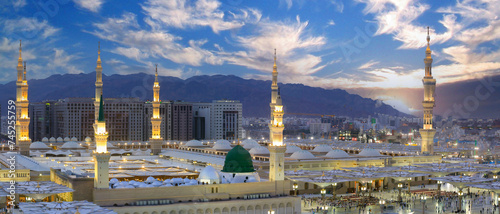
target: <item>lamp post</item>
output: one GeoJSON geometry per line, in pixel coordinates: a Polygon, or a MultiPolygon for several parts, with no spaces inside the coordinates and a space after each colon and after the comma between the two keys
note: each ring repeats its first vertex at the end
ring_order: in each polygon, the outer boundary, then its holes
{"type": "Polygon", "coordinates": [[[441,189],[441,187],[442,181],[437,181],[437,191],[438,199],[440,197],[441,189]]]}
{"type": "Polygon", "coordinates": [[[459,199],[459,206],[458,211],[461,212],[462,210],[462,199],[463,193],[461,189],[458,193],[459,199]]]}
{"type": "Polygon", "coordinates": [[[366,184],[365,186],[361,186],[361,194],[364,198],[365,195],[365,191],[367,190],[366,184]]]}
{"type": "Polygon", "coordinates": [[[268,214],[275,214],[275,213],[274,209],[273,211],[271,207],[268,212],[268,214]]]}
{"type": "Polygon", "coordinates": [[[320,191],[321,195],[323,201],[324,200],[326,192],[326,189],[322,188],[324,189],[321,189],[321,193],[320,191]]]}
{"type": "Polygon", "coordinates": [[[408,192],[410,196],[411,193],[411,186],[410,188],[412,179],[411,177],[409,178],[407,178],[408,186],[408,192]]]}
{"type": "Polygon", "coordinates": [[[333,186],[332,191],[333,199],[335,200],[336,199],[336,195],[337,183],[333,183],[332,186],[333,186]]]}
{"type": "Polygon", "coordinates": [[[422,195],[421,198],[423,206],[422,213],[425,214],[425,208],[426,210],[425,205],[425,204],[427,197],[426,195],[422,195]]]}
{"type": "Polygon", "coordinates": [[[380,211],[381,209],[380,213],[383,213],[385,204],[385,200],[381,199],[380,201],[379,199],[380,211]]]}
{"type": "Polygon", "coordinates": [[[296,183],[294,183],[292,187],[294,191],[295,196],[297,196],[297,193],[298,189],[297,191],[298,187],[298,184],[296,183]]]}
{"type": "Polygon", "coordinates": [[[398,201],[401,202],[402,200],[401,192],[401,188],[403,187],[402,183],[398,183],[397,188],[398,186],[398,201]]]}
{"type": "Polygon", "coordinates": [[[493,175],[493,180],[494,178],[493,182],[495,182],[497,180],[498,176],[497,175],[493,175]]]}

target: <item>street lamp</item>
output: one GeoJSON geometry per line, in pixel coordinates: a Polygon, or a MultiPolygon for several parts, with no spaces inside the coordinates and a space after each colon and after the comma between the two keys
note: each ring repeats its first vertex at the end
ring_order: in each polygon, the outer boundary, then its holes
{"type": "Polygon", "coordinates": [[[425,214],[425,204],[427,197],[426,195],[422,195],[421,197],[422,203],[423,201],[423,206],[422,213],[425,214]]]}
{"type": "Polygon", "coordinates": [[[383,200],[379,200],[380,208],[381,212],[380,210],[380,213],[383,213],[384,207],[386,202],[384,201],[386,200],[381,199],[383,200]]]}
{"type": "Polygon", "coordinates": [[[410,188],[412,179],[411,177],[409,178],[407,178],[408,186],[408,193],[411,194],[411,188],[410,190],[411,186],[410,188]]]}
{"type": "Polygon", "coordinates": [[[461,212],[462,210],[462,199],[463,193],[461,189],[458,193],[459,199],[459,207],[458,211],[461,212]]]}
{"type": "Polygon", "coordinates": [[[401,188],[403,187],[402,183],[398,183],[397,188],[398,186],[398,201],[402,201],[401,192],[401,188]]]}
{"type": "Polygon", "coordinates": [[[337,183],[334,183],[332,184],[333,188],[332,193],[334,201],[336,199],[336,195],[337,183]]]}
{"type": "Polygon", "coordinates": [[[361,192],[363,197],[365,194],[365,190],[366,192],[367,188],[366,186],[361,186],[361,192]]]}
{"type": "Polygon", "coordinates": [[[275,213],[274,209],[273,211],[271,207],[270,210],[269,209],[268,214],[275,214],[275,213]]]}
{"type": "Polygon", "coordinates": [[[294,183],[292,187],[294,191],[295,195],[296,197],[297,195],[298,184],[296,183],[294,183]]]}
{"type": "Polygon", "coordinates": [[[322,198],[323,201],[326,193],[326,189],[321,189],[321,193],[320,191],[322,198]]]}
{"type": "Polygon", "coordinates": [[[499,177],[497,175],[493,175],[494,182],[495,181],[497,181],[495,180],[499,177]]]}

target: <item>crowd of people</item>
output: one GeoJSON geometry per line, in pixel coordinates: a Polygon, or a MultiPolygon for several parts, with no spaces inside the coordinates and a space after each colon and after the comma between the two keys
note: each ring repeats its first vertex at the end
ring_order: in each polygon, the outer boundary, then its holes
{"type": "Polygon", "coordinates": [[[458,194],[450,192],[443,192],[440,197],[435,194],[426,195],[426,200],[421,197],[423,193],[409,193],[404,190],[401,194],[401,201],[397,201],[399,193],[398,189],[389,191],[372,193],[370,197],[369,195],[362,196],[351,194],[340,195],[334,199],[332,196],[326,197],[319,195],[314,195],[310,194],[301,196],[304,211],[314,214],[347,213],[359,214],[381,213],[381,209],[386,210],[390,206],[393,212],[404,213],[411,213],[415,211],[424,209],[430,213],[460,213],[460,208],[463,212],[470,211],[467,213],[492,214],[498,211],[498,207],[495,203],[495,199],[490,191],[478,191],[462,195],[462,206],[460,206],[460,199],[458,194]],[[378,202],[383,201],[385,202],[382,204],[378,202]]]}

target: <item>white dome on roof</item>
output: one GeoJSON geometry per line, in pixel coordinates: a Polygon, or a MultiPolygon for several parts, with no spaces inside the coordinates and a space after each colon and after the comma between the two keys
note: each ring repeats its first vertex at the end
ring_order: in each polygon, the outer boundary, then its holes
{"type": "Polygon", "coordinates": [[[317,152],[329,152],[333,150],[330,146],[326,145],[318,145],[320,146],[316,146],[312,151],[317,152]]]}
{"type": "Polygon", "coordinates": [[[185,146],[194,147],[200,147],[204,145],[199,141],[197,140],[192,140],[188,141],[185,145],[185,146]]]}
{"type": "Polygon", "coordinates": [[[56,139],[53,137],[52,137],[48,140],[51,142],[56,142],[56,139]]]}
{"type": "Polygon", "coordinates": [[[245,139],[247,140],[243,140],[241,144],[241,145],[252,144],[258,144],[258,142],[252,139],[245,139]]]}
{"type": "Polygon", "coordinates": [[[212,148],[218,150],[231,150],[232,148],[229,142],[230,141],[224,140],[218,140],[214,145],[212,148]]]}
{"type": "Polygon", "coordinates": [[[109,182],[110,184],[114,184],[119,183],[119,180],[115,178],[112,178],[109,182]]]}
{"type": "Polygon", "coordinates": [[[71,141],[71,139],[69,137],[65,137],[64,140],[66,142],[71,141]]]}
{"type": "Polygon", "coordinates": [[[63,138],[62,137],[58,137],[57,140],[57,142],[63,142],[63,138]]]}
{"type": "Polygon", "coordinates": [[[293,153],[297,151],[301,151],[302,149],[300,147],[293,145],[289,145],[291,146],[287,146],[286,149],[285,153],[293,153]]]}
{"type": "Polygon", "coordinates": [[[79,143],[72,141],[70,141],[65,143],[59,148],[64,149],[82,149],[83,147],[78,144],[79,143]]]}
{"type": "Polygon", "coordinates": [[[118,148],[111,143],[112,142],[107,142],[107,146],[108,150],[110,148],[118,148]]]}
{"type": "Polygon", "coordinates": [[[48,147],[45,143],[41,142],[37,141],[39,142],[35,142],[30,145],[30,149],[50,149],[50,147],[48,147]]]}
{"type": "Polygon", "coordinates": [[[145,182],[146,183],[154,183],[152,182],[157,181],[155,178],[150,176],[150,177],[147,178],[145,182]]]}
{"type": "Polygon", "coordinates": [[[290,158],[299,159],[297,160],[304,159],[314,159],[315,157],[312,153],[306,150],[299,150],[301,151],[297,151],[293,153],[290,157],[290,158]]]}
{"type": "Polygon", "coordinates": [[[269,150],[267,150],[269,149],[263,146],[258,146],[256,147],[252,147],[254,148],[250,149],[249,153],[253,155],[255,155],[260,154],[258,155],[265,154],[270,154],[269,150]]]}
{"type": "Polygon", "coordinates": [[[72,136],[71,141],[77,141],[79,140],[75,137],[73,137],[72,136]]]}
{"type": "Polygon", "coordinates": [[[345,151],[336,149],[331,151],[326,154],[326,157],[333,158],[346,158],[350,157],[345,151]]]}
{"type": "Polygon", "coordinates": [[[197,180],[200,182],[204,183],[213,184],[219,184],[220,182],[220,177],[218,172],[211,166],[206,166],[200,173],[197,180]]]}
{"type": "Polygon", "coordinates": [[[42,142],[48,142],[49,141],[47,137],[43,137],[45,138],[42,138],[42,142]]]}
{"type": "Polygon", "coordinates": [[[92,142],[92,139],[90,137],[86,137],[85,140],[85,142],[92,142]]]}
{"type": "Polygon", "coordinates": [[[252,148],[260,146],[259,143],[258,144],[255,140],[249,139],[242,141],[241,146],[242,144],[243,148],[248,149],[252,149],[252,148]]]}
{"type": "Polygon", "coordinates": [[[369,157],[376,156],[382,156],[379,151],[371,148],[366,148],[362,150],[358,155],[359,156],[365,156],[369,157]]]}

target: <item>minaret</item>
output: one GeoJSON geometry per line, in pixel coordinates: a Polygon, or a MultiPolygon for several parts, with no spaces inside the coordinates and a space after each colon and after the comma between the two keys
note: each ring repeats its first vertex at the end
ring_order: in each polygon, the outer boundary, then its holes
{"type": "Polygon", "coordinates": [[[104,117],[102,93],[99,98],[100,102],[99,105],[98,118],[94,126],[95,136],[96,148],[93,154],[94,160],[94,169],[95,173],[94,180],[94,188],[101,189],[105,189],[109,188],[109,166],[110,154],[107,150],[107,142],[108,134],[106,130],[106,125],[104,117]]]}
{"type": "MultiPolygon", "coordinates": [[[[98,116],[99,116],[100,102],[101,96],[103,92],[102,71],[101,61],[100,54],[100,40],[98,43],[98,55],[96,69],[95,96],[94,102],[95,112],[95,124],[97,124],[98,116]]],[[[97,142],[94,138],[94,144],[89,146],[88,148],[89,150],[93,150],[97,142]]]]}
{"type": "Polygon", "coordinates": [[[435,100],[434,98],[436,81],[432,75],[432,64],[433,60],[431,56],[430,44],[429,27],[428,28],[427,43],[426,56],[424,60],[425,66],[425,75],[422,80],[424,87],[424,99],[422,103],[423,105],[423,128],[419,131],[422,139],[421,146],[421,154],[427,154],[432,155],[434,151],[433,150],[434,134],[435,136],[436,131],[433,127],[433,108],[435,105],[435,100]]]}
{"type": "MultiPolygon", "coordinates": [[[[273,117],[274,106],[276,103],[277,98],[278,94],[278,82],[277,78],[278,76],[276,60],[276,49],[274,49],[274,62],[272,76],[272,82],[271,89],[272,93],[271,93],[270,112],[270,121],[269,126],[270,130],[272,129],[273,117]]],[[[273,134],[271,130],[270,133],[269,141],[272,142],[273,138],[273,134]]]]}
{"type": "Polygon", "coordinates": [[[270,131],[272,134],[271,144],[269,145],[270,157],[269,161],[270,165],[269,178],[270,181],[280,181],[284,180],[284,157],[286,149],[286,146],[283,141],[283,132],[284,128],[283,117],[284,112],[281,97],[279,91],[277,91],[276,96],[277,94],[276,101],[274,104],[274,108],[272,111],[272,116],[273,120],[271,123],[270,131]]]}
{"type": "Polygon", "coordinates": [[[98,44],[98,54],[96,70],[95,95],[94,105],[95,109],[95,122],[97,122],[99,112],[99,108],[100,98],[102,94],[103,90],[102,74],[102,70],[100,54],[100,41],[98,44]]]}
{"type": "Polygon", "coordinates": [[[19,149],[21,155],[29,156],[30,152],[29,147],[31,143],[31,139],[29,137],[29,126],[30,120],[28,112],[29,101],[28,100],[28,85],[26,75],[26,62],[24,62],[24,68],[23,66],[21,41],[20,40],[19,52],[19,56],[17,70],[17,79],[16,83],[17,87],[16,106],[16,145],[18,145],[19,149]]]}
{"type": "Polygon", "coordinates": [[[161,152],[161,148],[163,140],[161,136],[161,122],[162,118],[160,116],[159,110],[161,102],[159,98],[159,94],[160,88],[158,80],[157,64],[156,66],[155,77],[155,81],[153,87],[154,96],[152,104],[153,108],[153,115],[151,119],[152,127],[152,132],[150,140],[151,148],[151,153],[153,153],[153,155],[157,155],[161,152]]]}

